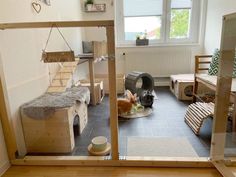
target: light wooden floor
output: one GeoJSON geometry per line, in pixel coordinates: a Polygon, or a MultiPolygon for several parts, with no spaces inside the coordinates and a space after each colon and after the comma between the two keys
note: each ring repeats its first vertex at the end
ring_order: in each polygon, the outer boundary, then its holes
{"type": "Polygon", "coordinates": [[[193,169],[173,168],[140,168],[120,167],[114,168],[104,167],[98,168],[100,167],[46,167],[16,166],[12,166],[2,177],[158,177],[201,177],[222,177],[216,170],[212,168],[207,169],[193,169]]]}

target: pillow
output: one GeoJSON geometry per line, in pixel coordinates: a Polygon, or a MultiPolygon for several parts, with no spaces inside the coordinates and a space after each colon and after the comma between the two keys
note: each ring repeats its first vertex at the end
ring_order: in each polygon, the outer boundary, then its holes
{"type": "MultiPolygon", "coordinates": [[[[212,57],[212,59],[208,72],[209,75],[217,75],[219,70],[219,63],[220,55],[220,51],[219,49],[215,49],[215,51],[212,57]]],[[[234,64],[232,77],[235,78],[236,78],[236,50],[235,53],[234,64]]]]}
{"type": "Polygon", "coordinates": [[[93,53],[93,42],[83,41],[82,40],[83,53],[93,53]]]}
{"type": "Polygon", "coordinates": [[[208,70],[208,75],[217,75],[217,74],[219,70],[219,63],[220,55],[220,51],[219,49],[215,49],[214,53],[212,57],[212,62],[211,60],[210,66],[208,70]]]}

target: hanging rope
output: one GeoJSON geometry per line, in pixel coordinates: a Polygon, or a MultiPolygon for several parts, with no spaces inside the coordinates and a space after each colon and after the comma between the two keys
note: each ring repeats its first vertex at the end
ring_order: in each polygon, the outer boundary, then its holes
{"type": "Polygon", "coordinates": [[[71,52],[72,50],[72,49],[69,44],[60,30],[56,24],[53,24],[50,30],[46,43],[45,48],[44,47],[43,51],[46,51],[46,49],[48,45],[52,32],[53,28],[55,27],[58,31],[61,36],[66,44],[70,50],[71,52]]]}
{"type": "Polygon", "coordinates": [[[58,63],[63,62],[71,62],[75,61],[74,51],[73,51],[63,34],[55,23],[51,27],[46,43],[42,53],[42,61],[44,61],[46,63],[50,63],[54,62],[58,63]],[[53,28],[56,28],[62,38],[70,50],[71,51],[67,51],[51,52],[46,52],[46,51],[49,41],[50,40],[53,28]]]}

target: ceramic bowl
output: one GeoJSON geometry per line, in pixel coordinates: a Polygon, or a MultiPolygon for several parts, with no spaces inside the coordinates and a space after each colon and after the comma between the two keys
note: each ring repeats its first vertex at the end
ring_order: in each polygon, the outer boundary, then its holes
{"type": "Polygon", "coordinates": [[[107,145],[107,141],[108,141],[106,137],[102,136],[99,136],[92,139],[92,149],[95,151],[104,151],[102,150],[106,149],[107,145]]]}

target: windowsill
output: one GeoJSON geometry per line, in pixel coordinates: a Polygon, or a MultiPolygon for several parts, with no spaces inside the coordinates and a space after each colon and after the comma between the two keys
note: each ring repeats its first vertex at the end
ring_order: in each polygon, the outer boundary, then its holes
{"type": "Polygon", "coordinates": [[[158,44],[152,44],[140,46],[136,46],[135,44],[116,44],[116,48],[150,48],[165,47],[193,47],[200,46],[200,44],[198,43],[160,43],[158,44]]]}

